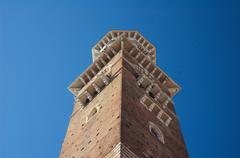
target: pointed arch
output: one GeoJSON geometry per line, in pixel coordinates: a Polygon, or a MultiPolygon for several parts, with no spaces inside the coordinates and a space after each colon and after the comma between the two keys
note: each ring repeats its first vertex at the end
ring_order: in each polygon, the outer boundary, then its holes
{"type": "Polygon", "coordinates": [[[154,122],[149,121],[149,129],[150,133],[158,139],[158,141],[159,141],[164,144],[165,143],[164,136],[163,132],[157,127],[158,126],[153,123],[154,122]]]}

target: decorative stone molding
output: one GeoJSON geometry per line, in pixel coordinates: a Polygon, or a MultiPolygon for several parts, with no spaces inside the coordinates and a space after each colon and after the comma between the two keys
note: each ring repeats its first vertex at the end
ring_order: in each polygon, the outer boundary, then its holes
{"type": "Polygon", "coordinates": [[[172,119],[163,109],[158,106],[154,102],[151,98],[146,95],[144,95],[140,100],[140,101],[144,106],[145,108],[151,112],[152,112],[155,107],[157,108],[159,112],[158,113],[156,117],[166,126],[169,126],[170,122],[171,124],[172,119]]]}
{"type": "Polygon", "coordinates": [[[155,100],[161,104],[159,105],[166,106],[168,105],[165,103],[172,102],[171,96],[170,98],[164,91],[163,93],[162,89],[158,86],[159,85],[155,83],[145,75],[141,75],[143,76],[139,76],[138,80],[137,78],[137,83],[139,87],[145,90],[147,94],[153,98],[155,100]]]}
{"type": "Polygon", "coordinates": [[[172,118],[165,112],[163,111],[165,110],[160,109],[160,111],[157,116],[158,119],[167,126],[169,126],[169,125],[171,122],[172,118]]]}
{"type": "Polygon", "coordinates": [[[106,158],[140,158],[132,152],[129,148],[122,143],[121,142],[117,144],[105,157],[106,158]]]}
{"type": "Polygon", "coordinates": [[[158,140],[159,141],[164,144],[165,144],[164,136],[162,131],[157,127],[158,126],[153,123],[154,122],[149,121],[149,130],[153,136],[155,136],[158,140]]]}
{"type": "Polygon", "coordinates": [[[148,96],[144,95],[140,100],[141,103],[151,112],[156,105],[156,104],[152,102],[150,98],[148,96]]]}
{"type": "Polygon", "coordinates": [[[90,112],[87,116],[86,119],[86,123],[93,118],[96,114],[96,112],[97,114],[100,108],[100,104],[99,104],[95,106],[94,106],[90,112]]]}

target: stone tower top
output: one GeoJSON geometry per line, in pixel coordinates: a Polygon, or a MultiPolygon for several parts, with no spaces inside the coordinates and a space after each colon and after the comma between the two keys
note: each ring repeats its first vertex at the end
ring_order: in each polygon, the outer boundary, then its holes
{"type": "Polygon", "coordinates": [[[126,31],[120,30],[112,30],[105,35],[92,49],[92,53],[93,61],[95,61],[103,51],[113,44],[116,40],[124,37],[131,41],[132,43],[146,55],[150,58],[149,59],[155,63],[156,63],[156,48],[147,40],[137,31],[125,30],[126,31]]]}
{"type": "MultiPolygon", "coordinates": [[[[141,77],[138,82],[141,84],[146,85],[150,83],[158,85],[157,91],[165,96],[168,101],[172,101],[172,97],[180,90],[180,87],[160,68],[156,65],[156,48],[142,36],[136,31],[110,31],[92,48],[93,62],[82,74],[75,79],[69,87],[69,89],[74,95],[77,102],[80,102],[81,105],[86,105],[86,100],[93,99],[86,91],[92,83],[93,79],[96,83],[92,85],[95,87],[96,84],[102,86],[108,81],[108,77],[109,75],[108,70],[109,66],[108,64],[118,53],[125,52],[137,61],[134,67],[141,72],[138,72],[141,77]],[[151,82],[154,81],[154,83],[151,82]]],[[[90,91],[96,88],[91,88],[90,87],[90,91]]]]}

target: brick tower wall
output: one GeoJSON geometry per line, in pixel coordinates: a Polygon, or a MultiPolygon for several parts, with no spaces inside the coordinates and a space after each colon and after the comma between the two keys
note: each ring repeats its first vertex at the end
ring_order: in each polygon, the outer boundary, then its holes
{"type": "Polygon", "coordinates": [[[168,127],[166,126],[156,117],[159,111],[156,107],[150,112],[140,101],[142,97],[147,93],[142,89],[138,86],[136,81],[137,77],[132,69],[127,62],[124,62],[123,75],[123,79],[122,106],[122,111],[121,134],[121,142],[126,146],[134,153],[139,157],[168,158],[186,158],[188,157],[182,135],[179,128],[179,124],[177,119],[173,119],[168,127]],[[160,142],[149,130],[149,122],[153,122],[162,132],[164,136],[164,143],[160,142]]]}
{"type": "Polygon", "coordinates": [[[77,103],[74,108],[64,142],[62,146],[62,150],[59,158],[97,158],[105,157],[120,141],[120,123],[121,115],[120,117],[121,107],[122,80],[121,67],[121,58],[119,54],[108,64],[112,66],[112,72],[113,80],[84,108],[79,110],[77,103]],[[93,109],[97,108],[97,112],[93,109]]]}

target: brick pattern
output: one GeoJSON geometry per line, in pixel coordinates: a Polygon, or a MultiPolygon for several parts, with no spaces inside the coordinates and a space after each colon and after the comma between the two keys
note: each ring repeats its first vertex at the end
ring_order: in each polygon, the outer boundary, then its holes
{"type": "Polygon", "coordinates": [[[98,94],[82,109],[76,102],[75,105],[74,110],[71,116],[68,129],[64,141],[60,155],[60,158],[88,158],[103,157],[107,155],[120,141],[121,103],[121,85],[122,81],[121,66],[121,59],[119,55],[111,61],[112,65],[112,71],[111,82],[98,94]]]}
{"type": "Polygon", "coordinates": [[[168,126],[157,118],[157,114],[160,112],[156,105],[152,110],[147,109],[141,102],[142,96],[146,95],[146,92],[138,87],[135,76],[127,69],[124,69],[123,74],[122,111],[121,129],[122,143],[129,145],[130,150],[134,152],[137,156],[142,157],[147,153],[155,157],[165,158],[166,157],[174,158],[178,157],[183,158],[187,158],[188,156],[186,149],[180,129],[179,124],[177,119],[172,120],[170,125],[168,126]],[[161,132],[164,138],[164,143],[161,141],[149,131],[149,122],[154,123],[161,132]]]}

